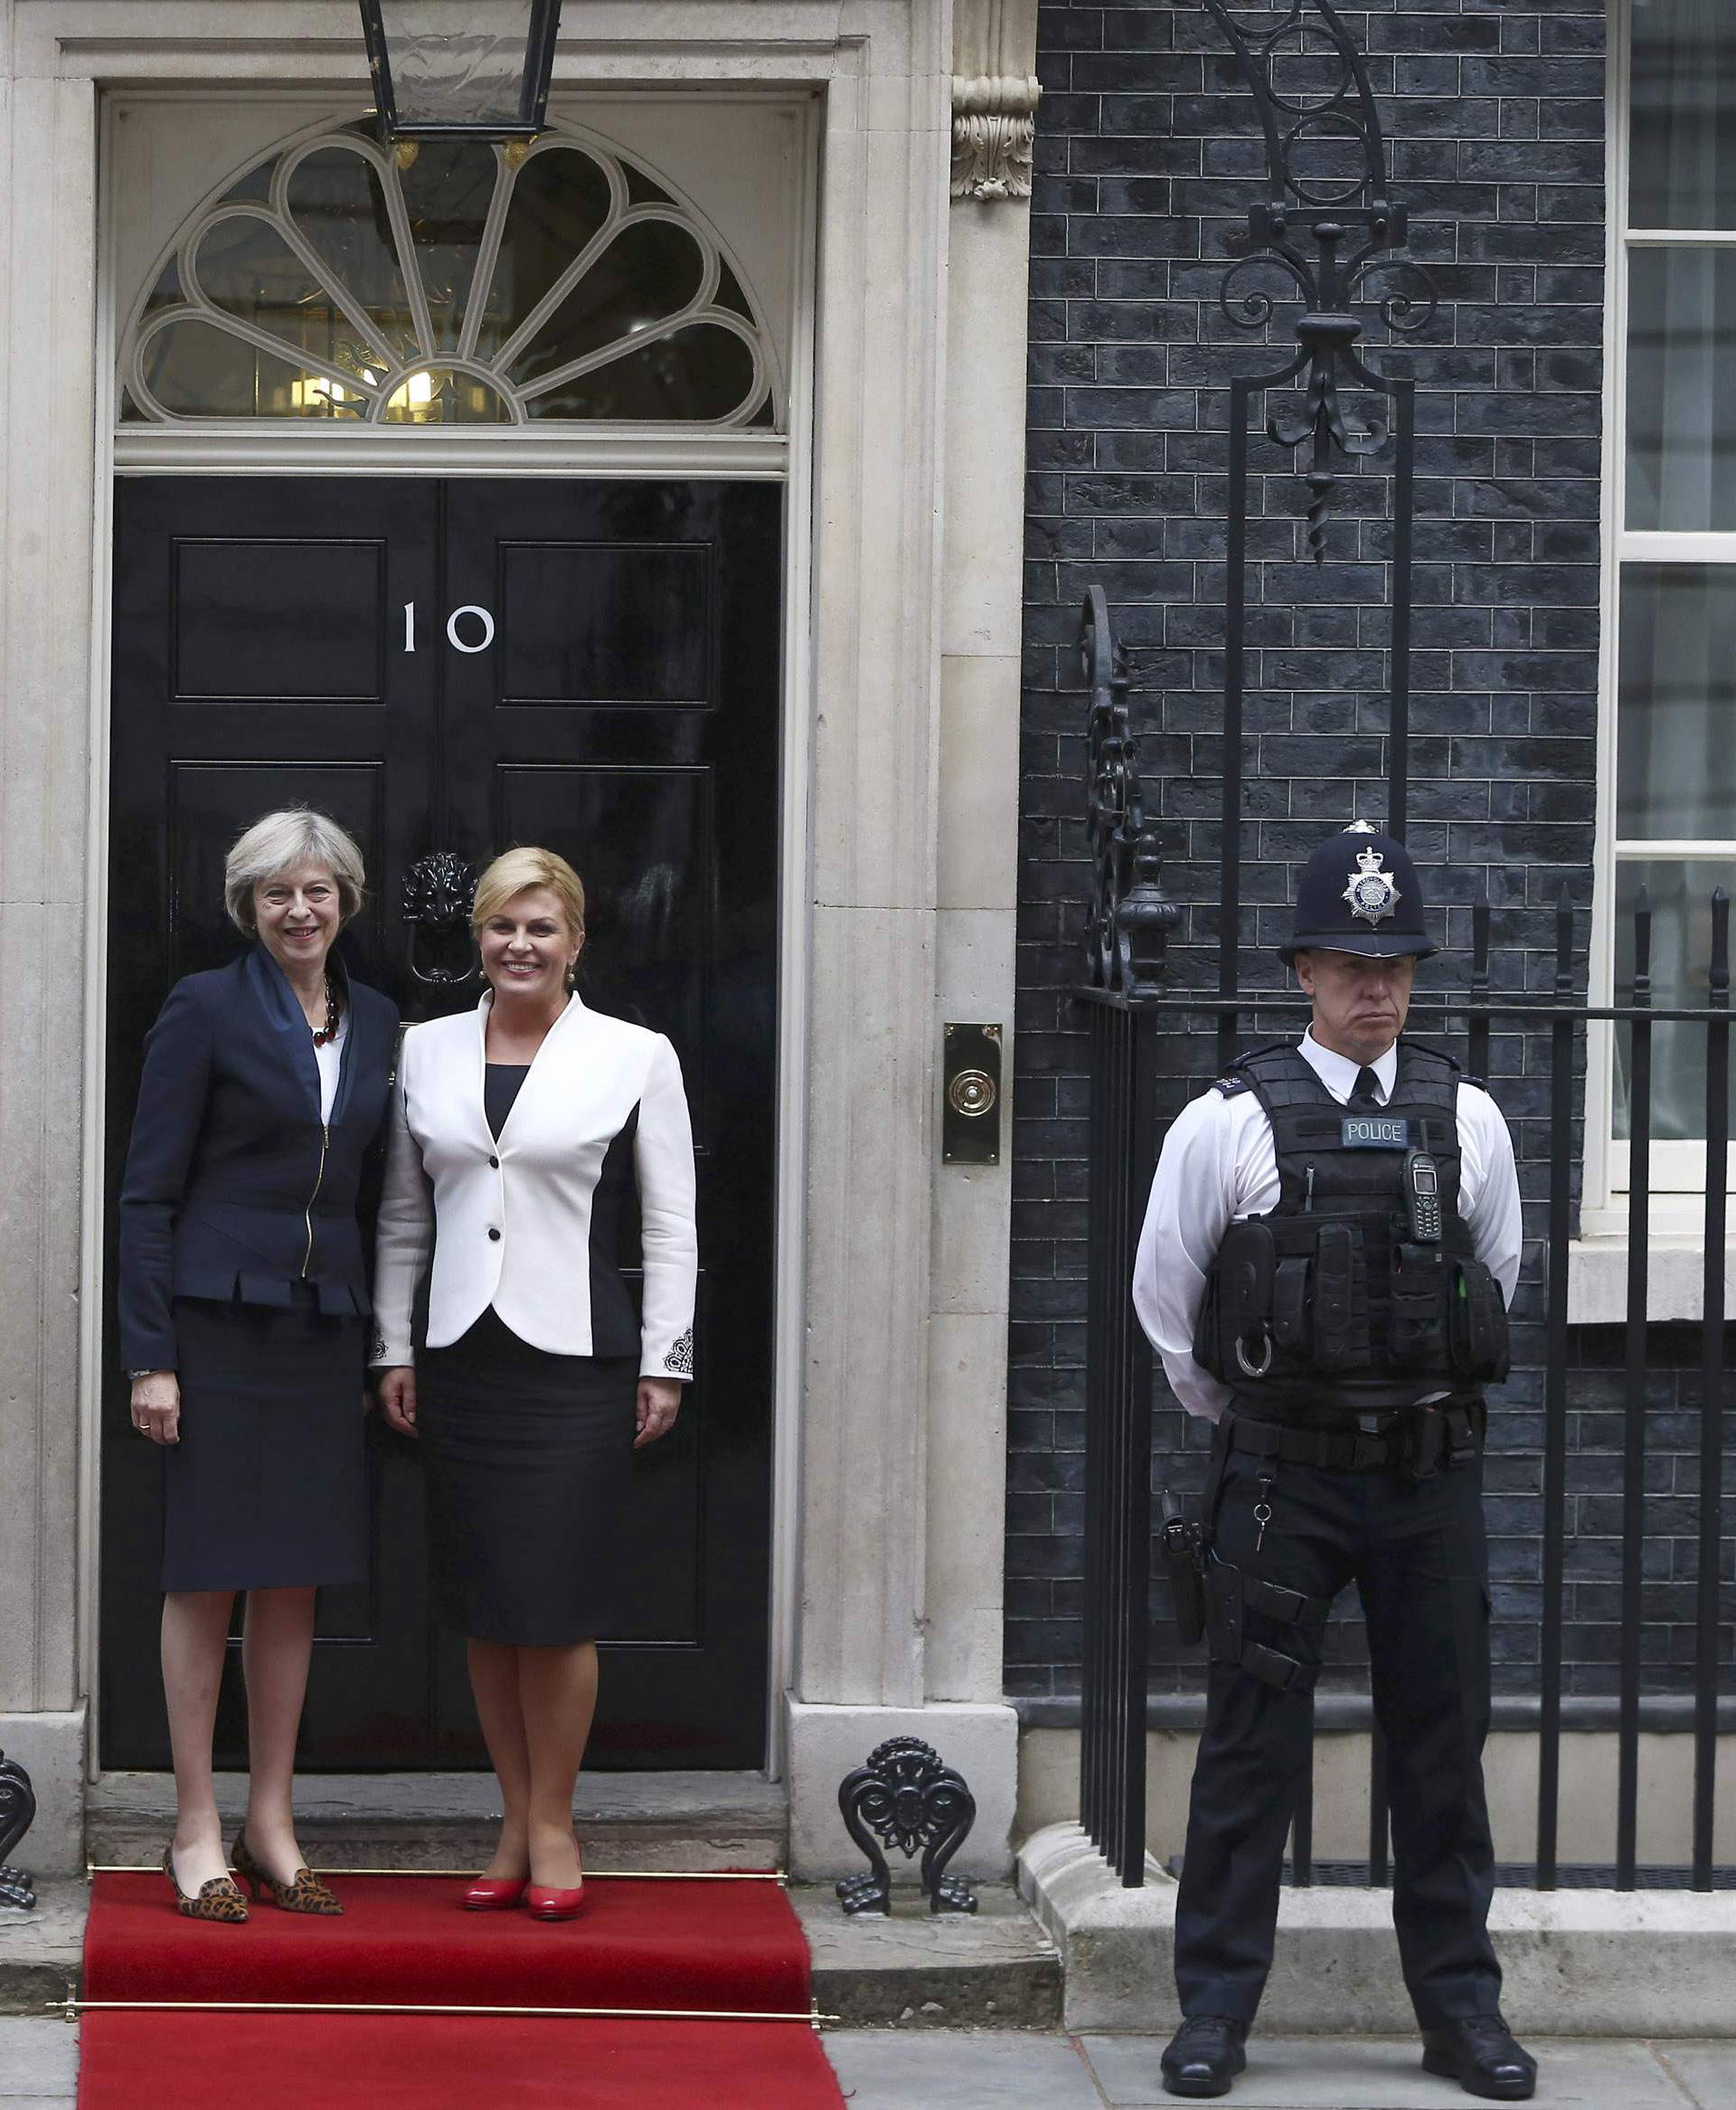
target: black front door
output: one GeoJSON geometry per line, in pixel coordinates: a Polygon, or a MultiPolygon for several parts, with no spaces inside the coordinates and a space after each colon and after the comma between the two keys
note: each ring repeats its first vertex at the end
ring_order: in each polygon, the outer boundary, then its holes
{"type": "MultiPolygon", "coordinates": [[[[509,844],[542,843],[571,859],[588,886],[585,1000],[668,1033],[682,1060],[696,1127],[701,1259],[695,1381],[674,1434],[636,1457],[624,1629],[607,1638],[594,1762],[611,1766],[753,1766],[763,1760],[769,1558],[780,490],[755,484],[238,478],[121,479],[116,495],[108,1122],[108,1264],[143,1036],[175,978],[231,957],[241,941],[222,913],[222,859],[240,829],[271,808],[307,803],[337,818],[363,846],[371,894],[343,942],[354,973],[392,994],[408,1019],[476,1002],[481,984],[424,979],[452,951],[412,945],[401,912],[405,874],[428,853],[450,849],[476,867],[509,844]]],[[[336,1770],[486,1764],[458,1641],[430,1625],[417,1460],[374,1416],[370,1428],[374,1554],[367,1585],[323,1594],[303,1750],[307,1765],[336,1770]]],[[[105,1393],[102,1552],[103,1764],[127,1768],[168,1763],[156,1673],[157,1459],[130,1429],[110,1295],[105,1393]]],[[[244,1762],[243,1717],[232,1678],[219,1714],[220,1763],[244,1762]]]]}

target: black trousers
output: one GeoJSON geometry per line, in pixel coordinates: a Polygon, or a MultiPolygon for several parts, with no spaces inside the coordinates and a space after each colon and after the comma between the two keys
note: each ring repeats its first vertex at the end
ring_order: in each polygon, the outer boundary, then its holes
{"type": "MultiPolygon", "coordinates": [[[[1489,1607],[1480,1471],[1475,1464],[1440,1471],[1415,1486],[1391,1471],[1341,1471],[1229,1453],[1216,1504],[1217,1556],[1274,1584],[1331,1598],[1354,1579],[1363,1604],[1375,1713],[1387,1739],[1394,1874],[1393,1916],[1407,1988],[1423,2029],[1497,2009],[1501,1973],[1486,1930],[1494,1866],[1480,1758],[1489,1723],[1489,1607]],[[1272,1513],[1256,1552],[1261,1471],[1276,1475],[1264,1495],[1272,1513]]],[[[1283,1850],[1310,1755],[1311,1697],[1305,1691],[1280,1692],[1241,1670],[1212,1664],[1206,1726],[1196,1761],[1175,1924],[1175,1973],[1182,2012],[1253,2020],[1272,1960],[1283,1850]]],[[[1279,1626],[1249,1611],[1246,1636],[1317,1663],[1321,1631],[1279,1626]]]]}

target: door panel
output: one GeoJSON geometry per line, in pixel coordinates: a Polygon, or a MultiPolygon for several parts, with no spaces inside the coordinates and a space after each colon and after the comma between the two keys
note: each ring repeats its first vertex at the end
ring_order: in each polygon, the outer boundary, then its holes
{"type": "Polygon", "coordinates": [[[631,1763],[756,1765],[761,1753],[769,1524],[770,1279],[777,801],[778,573],[779,491],[762,485],[463,481],[448,486],[445,531],[448,601],[504,610],[505,650],[454,657],[446,666],[442,720],[455,848],[474,858],[497,844],[539,841],[572,861],[590,894],[580,987],[586,1001],[668,1034],[681,1061],[694,1116],[703,1275],[695,1328],[696,1377],[673,1436],[636,1457],[627,1595],[639,1606],[633,1633],[608,1641],[596,1749],[631,1763]],[[688,1696],[684,1719],[659,1696],[673,1689],[688,1696]],[[521,629],[517,611],[534,598],[538,613],[521,629]]]}
{"type": "MultiPolygon", "coordinates": [[[[605,1765],[754,1765],[763,1757],[769,1478],[779,492],[774,486],[222,478],[122,479],[116,506],[108,1155],[109,1242],[144,1033],[176,975],[233,957],[240,941],[222,914],[222,858],[240,828],[272,807],[302,801],[334,814],[363,846],[371,895],[342,941],[354,972],[392,992],[408,1017],[475,1003],[479,984],[434,991],[411,978],[399,904],[408,866],[437,847],[480,863],[511,843],[541,842],[570,857],[588,885],[584,1000],[670,1035],[695,1112],[702,1263],[694,1384],[673,1436],[635,1458],[623,1631],[609,1638],[594,1757],[605,1765]]],[[[485,1764],[458,1640],[430,1626],[417,1461],[375,1418],[370,1427],[373,1554],[368,1583],[322,1595],[303,1763],[330,1768],[485,1764]]],[[[155,1651],[157,1460],[132,1434],[112,1329],[111,1291],[104,1455],[104,1763],[160,1766],[167,1757],[155,1651]]],[[[239,1693],[227,1682],[219,1721],[222,1763],[243,1756],[239,1693]]]]}
{"type": "Polygon", "coordinates": [[[503,640],[499,695],[514,705],[616,702],[660,704],[699,700],[709,686],[706,661],[712,637],[710,549],[706,545],[645,544],[631,547],[542,542],[503,544],[498,552],[498,595],[503,640]],[[568,611],[576,605],[597,612],[583,628],[572,624],[568,611]]]}
{"type": "Polygon", "coordinates": [[[243,696],[271,700],[382,702],[387,681],[386,544],[379,542],[186,537],[174,542],[171,604],[174,612],[172,692],[177,701],[243,696]]]}

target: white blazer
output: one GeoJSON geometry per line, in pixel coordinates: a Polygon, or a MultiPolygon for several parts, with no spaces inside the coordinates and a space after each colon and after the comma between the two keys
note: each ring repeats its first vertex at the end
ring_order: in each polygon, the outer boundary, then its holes
{"type": "Polygon", "coordinates": [[[411,1312],[431,1255],[427,1346],[449,1346],[492,1306],[514,1333],[545,1352],[575,1356],[637,1354],[640,1376],[691,1377],[697,1260],[694,1165],[689,1112],[675,1051],[664,1036],[589,1008],[574,995],[541,1046],[496,1142],[484,1111],[487,994],[476,1010],[418,1025],[404,1035],[378,1227],[372,1361],[393,1366],[412,1362],[411,1312]],[[637,1181],[642,1228],[643,1304],[637,1326],[614,1251],[614,1224],[629,1182],[637,1181]]]}

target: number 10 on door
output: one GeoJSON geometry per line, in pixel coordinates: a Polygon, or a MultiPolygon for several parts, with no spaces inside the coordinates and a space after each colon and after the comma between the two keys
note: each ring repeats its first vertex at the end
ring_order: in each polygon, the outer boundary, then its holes
{"type": "MultiPolygon", "coordinates": [[[[467,654],[475,654],[486,650],[494,642],[495,632],[495,621],[490,610],[476,604],[464,604],[453,610],[448,617],[445,628],[447,639],[453,648],[467,654]],[[467,618],[475,619],[470,639],[459,633],[460,620],[467,618]],[[477,625],[480,630],[479,636],[474,633],[477,625]]],[[[415,652],[415,601],[408,600],[403,605],[404,627],[403,652],[415,652]]]]}

